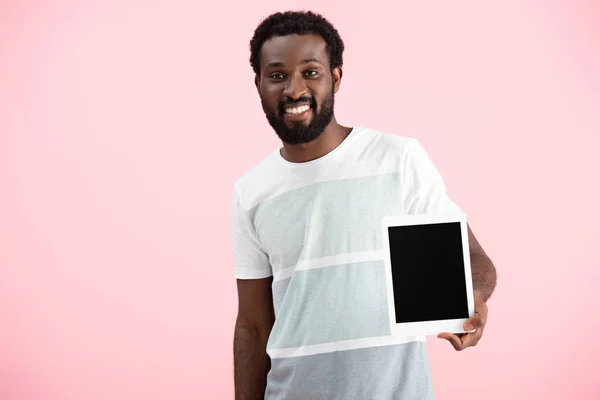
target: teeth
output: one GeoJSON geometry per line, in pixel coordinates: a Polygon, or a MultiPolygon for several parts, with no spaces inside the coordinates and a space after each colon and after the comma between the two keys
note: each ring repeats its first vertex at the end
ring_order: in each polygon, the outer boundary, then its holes
{"type": "Polygon", "coordinates": [[[307,105],[299,107],[285,109],[285,112],[289,114],[300,114],[306,111],[311,107],[307,105]]]}

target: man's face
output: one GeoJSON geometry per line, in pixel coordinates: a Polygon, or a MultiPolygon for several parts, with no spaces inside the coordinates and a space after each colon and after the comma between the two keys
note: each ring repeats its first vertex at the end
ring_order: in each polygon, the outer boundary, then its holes
{"type": "Polygon", "coordinates": [[[270,124],[283,142],[290,144],[299,144],[311,142],[319,137],[332,120],[334,111],[334,94],[338,89],[341,71],[337,67],[332,73],[329,63],[329,58],[324,39],[316,35],[290,35],[271,38],[263,44],[260,56],[261,63],[260,74],[256,81],[263,109],[270,124]]]}

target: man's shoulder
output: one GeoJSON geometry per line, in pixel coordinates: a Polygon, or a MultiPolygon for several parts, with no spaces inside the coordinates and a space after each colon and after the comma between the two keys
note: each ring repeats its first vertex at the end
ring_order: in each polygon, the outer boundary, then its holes
{"type": "Polygon", "coordinates": [[[419,141],[414,137],[409,135],[393,133],[385,131],[369,128],[361,128],[361,135],[358,136],[362,142],[359,147],[381,155],[388,155],[392,154],[398,156],[404,156],[409,149],[413,146],[419,146],[419,141]]]}
{"type": "Polygon", "coordinates": [[[237,197],[240,204],[244,209],[249,209],[259,199],[265,196],[270,191],[277,181],[276,177],[281,175],[281,170],[280,165],[277,159],[279,149],[272,151],[261,159],[259,162],[251,166],[242,173],[238,177],[233,184],[233,192],[235,197],[237,197]]]}
{"type": "Polygon", "coordinates": [[[264,157],[257,163],[251,166],[238,176],[234,183],[234,187],[237,190],[241,190],[245,187],[259,184],[263,182],[268,182],[272,177],[272,173],[277,169],[276,162],[276,151],[272,151],[264,157]]]}

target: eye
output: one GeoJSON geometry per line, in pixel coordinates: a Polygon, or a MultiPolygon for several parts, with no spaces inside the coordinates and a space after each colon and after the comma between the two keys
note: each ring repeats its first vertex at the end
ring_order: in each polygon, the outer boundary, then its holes
{"type": "Polygon", "coordinates": [[[305,76],[312,77],[314,77],[319,73],[315,70],[309,70],[305,72],[305,76]]]}
{"type": "Polygon", "coordinates": [[[284,75],[280,73],[273,73],[268,77],[274,80],[279,80],[283,79],[284,75]]]}

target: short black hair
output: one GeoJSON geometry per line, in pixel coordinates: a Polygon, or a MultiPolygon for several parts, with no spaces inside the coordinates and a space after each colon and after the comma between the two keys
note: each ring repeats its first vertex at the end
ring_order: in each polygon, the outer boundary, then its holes
{"type": "Polygon", "coordinates": [[[262,21],[255,31],[250,43],[250,63],[256,75],[260,75],[260,52],[264,42],[273,37],[295,34],[301,35],[306,34],[315,34],[320,36],[325,40],[328,53],[331,70],[337,67],[341,67],[343,63],[343,58],[344,44],[338,32],[330,22],[321,15],[311,11],[287,11],[273,14],[262,21]]]}

